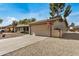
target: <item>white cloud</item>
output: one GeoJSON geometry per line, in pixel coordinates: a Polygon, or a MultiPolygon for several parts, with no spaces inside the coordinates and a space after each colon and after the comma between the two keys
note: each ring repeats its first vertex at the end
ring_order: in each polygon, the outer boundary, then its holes
{"type": "Polygon", "coordinates": [[[8,17],[10,16],[6,17],[3,21],[2,25],[6,26],[10,24],[15,20],[18,20],[14,17],[8,17]]]}
{"type": "Polygon", "coordinates": [[[9,16],[6,18],[9,23],[11,23],[15,20],[18,20],[14,17],[9,17],[9,16]]]}

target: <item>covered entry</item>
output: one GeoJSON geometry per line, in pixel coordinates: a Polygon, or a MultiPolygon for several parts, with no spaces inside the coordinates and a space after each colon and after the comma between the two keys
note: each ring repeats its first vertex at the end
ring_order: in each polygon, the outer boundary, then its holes
{"type": "Polygon", "coordinates": [[[17,28],[17,32],[25,33],[29,33],[29,25],[17,25],[16,30],[17,28]]]}

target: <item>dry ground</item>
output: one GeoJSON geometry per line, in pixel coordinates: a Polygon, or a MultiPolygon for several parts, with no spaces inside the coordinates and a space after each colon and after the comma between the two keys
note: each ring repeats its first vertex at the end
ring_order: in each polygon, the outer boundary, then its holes
{"type": "Polygon", "coordinates": [[[79,40],[69,40],[58,38],[51,38],[50,37],[46,38],[46,39],[31,45],[25,47],[17,50],[4,55],[5,56],[61,56],[65,55],[65,56],[69,55],[70,56],[75,55],[79,55],[79,40]]]}
{"type": "Polygon", "coordinates": [[[5,34],[5,37],[2,37],[2,34],[0,34],[0,39],[4,39],[9,38],[16,37],[24,35],[23,33],[2,33],[5,34]]]}

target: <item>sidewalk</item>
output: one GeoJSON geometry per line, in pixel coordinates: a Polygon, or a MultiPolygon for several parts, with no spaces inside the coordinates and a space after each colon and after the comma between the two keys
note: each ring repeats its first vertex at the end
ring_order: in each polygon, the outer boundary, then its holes
{"type": "Polygon", "coordinates": [[[29,45],[37,42],[43,40],[47,38],[48,37],[42,37],[29,35],[25,35],[23,36],[11,38],[8,38],[5,40],[6,39],[0,40],[0,55],[4,55],[5,54],[13,51],[18,49],[29,45]]]}

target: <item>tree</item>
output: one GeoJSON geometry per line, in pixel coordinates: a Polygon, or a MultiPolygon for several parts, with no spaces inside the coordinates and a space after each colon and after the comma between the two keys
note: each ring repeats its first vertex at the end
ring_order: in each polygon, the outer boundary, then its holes
{"type": "Polygon", "coordinates": [[[73,27],[76,25],[73,23],[72,22],[70,26],[73,27]]]}
{"type": "Polygon", "coordinates": [[[13,32],[15,32],[16,31],[17,21],[13,21],[12,24],[13,28],[13,32]]]}
{"type": "Polygon", "coordinates": [[[28,24],[35,21],[37,20],[34,18],[29,19],[25,18],[25,19],[19,21],[18,24],[28,24]]]}
{"type": "Polygon", "coordinates": [[[14,26],[18,25],[17,24],[17,21],[13,21],[12,24],[14,26]]]}
{"type": "Polygon", "coordinates": [[[36,21],[36,19],[34,18],[32,18],[31,21],[32,22],[36,21]]]}
{"type": "Polygon", "coordinates": [[[61,16],[62,11],[63,12],[65,5],[65,3],[50,3],[50,10],[51,10],[50,14],[52,17],[51,18],[58,16],[61,16]]]}
{"type": "Polygon", "coordinates": [[[35,22],[37,20],[34,18],[30,18],[32,19],[28,19],[28,23],[35,22]]]}
{"type": "Polygon", "coordinates": [[[18,23],[18,24],[22,24],[22,20],[21,19],[18,23]]]}
{"type": "MultiPolygon", "coordinates": [[[[62,19],[58,21],[65,21],[66,23],[67,28],[68,26],[68,25],[66,17],[69,16],[70,12],[71,14],[71,6],[69,5],[65,6],[67,5],[64,3],[50,3],[50,7],[51,13],[50,11],[51,18],[50,16],[51,19],[55,17],[60,16],[62,19]],[[63,18],[64,18],[64,19],[63,20],[63,18]]],[[[62,30],[61,25],[59,28],[59,26],[55,28],[59,29],[60,35],[61,33],[61,28],[62,30]]]]}
{"type": "Polygon", "coordinates": [[[20,20],[19,19],[18,24],[27,24],[27,19],[22,19],[24,20],[20,20]]]}
{"type": "Polygon", "coordinates": [[[65,9],[63,17],[64,17],[64,21],[66,22],[68,28],[68,25],[66,17],[68,17],[72,11],[71,9],[71,5],[68,5],[65,9]]]}
{"type": "Polygon", "coordinates": [[[71,6],[69,5],[65,6],[67,5],[64,3],[50,3],[50,8],[51,12],[50,13],[51,17],[49,18],[53,18],[57,16],[61,16],[61,18],[63,14],[64,19],[66,19],[67,15],[68,17],[71,12],[71,6]]]}
{"type": "Polygon", "coordinates": [[[3,21],[3,19],[0,19],[0,23],[4,22],[3,21]]]}
{"type": "Polygon", "coordinates": [[[70,13],[72,12],[71,7],[69,4],[65,9],[64,14],[64,18],[66,21],[66,17],[69,16],[70,13]]]}

